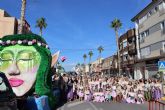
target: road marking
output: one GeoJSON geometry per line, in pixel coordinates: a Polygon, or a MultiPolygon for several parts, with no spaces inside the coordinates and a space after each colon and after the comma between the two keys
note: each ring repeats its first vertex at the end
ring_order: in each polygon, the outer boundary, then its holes
{"type": "Polygon", "coordinates": [[[81,102],[76,102],[68,104],[67,107],[71,107],[84,103],[84,101],[79,101],[81,102]]]}
{"type": "Polygon", "coordinates": [[[93,108],[94,110],[98,110],[94,104],[90,102],[89,103],[93,108]]]}

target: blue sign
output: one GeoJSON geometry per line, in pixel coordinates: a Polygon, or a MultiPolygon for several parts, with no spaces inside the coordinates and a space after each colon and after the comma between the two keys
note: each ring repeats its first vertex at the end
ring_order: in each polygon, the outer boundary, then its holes
{"type": "Polygon", "coordinates": [[[158,61],[158,65],[159,71],[163,71],[161,72],[165,71],[165,61],[158,61]]]}

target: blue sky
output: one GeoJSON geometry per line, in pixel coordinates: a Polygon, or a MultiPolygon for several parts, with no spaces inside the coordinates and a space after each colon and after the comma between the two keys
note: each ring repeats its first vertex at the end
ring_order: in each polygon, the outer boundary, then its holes
{"type": "MultiPolygon", "coordinates": [[[[54,53],[58,50],[62,51],[61,52],[60,56],[66,56],[67,60],[62,64],[66,70],[70,70],[75,64],[79,63],[83,63],[83,54],[87,54],[91,49],[94,53],[92,58],[92,62],[98,58],[98,54],[97,47],[101,45],[106,49],[103,51],[102,55],[104,58],[113,55],[116,51],[116,47],[114,30],[109,27],[110,23],[114,18],[118,18],[122,21],[123,25],[119,32],[119,35],[123,33],[127,30],[134,27],[134,23],[131,22],[131,18],[133,17],[142,9],[149,3],[152,1],[150,0],[27,0],[26,19],[29,23],[31,25],[31,29],[33,33],[39,33],[39,29],[35,28],[36,20],[41,17],[45,17],[48,25],[46,29],[43,32],[43,37],[45,38],[51,49],[51,52],[54,53]]],[[[10,15],[20,19],[21,0],[0,0],[0,8],[6,10],[10,15]]]]}

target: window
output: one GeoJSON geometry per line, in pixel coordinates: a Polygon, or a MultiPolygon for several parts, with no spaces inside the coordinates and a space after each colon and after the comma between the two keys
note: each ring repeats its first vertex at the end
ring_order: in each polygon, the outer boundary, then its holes
{"type": "Polygon", "coordinates": [[[158,11],[158,6],[157,6],[152,9],[147,13],[147,17],[149,17],[158,11]]]}
{"type": "Polygon", "coordinates": [[[123,60],[126,61],[128,60],[128,54],[127,54],[123,56],[123,60]]]}
{"type": "Polygon", "coordinates": [[[163,48],[164,53],[165,51],[165,42],[162,42],[163,48]]]}
{"type": "Polygon", "coordinates": [[[127,41],[125,39],[123,42],[123,47],[124,49],[127,45],[127,41]]]}
{"type": "Polygon", "coordinates": [[[141,51],[141,56],[144,57],[150,55],[151,51],[150,52],[150,47],[144,47],[146,48],[142,48],[141,51]]]}
{"type": "Polygon", "coordinates": [[[146,38],[149,34],[149,30],[146,30],[145,32],[145,36],[146,38]]]}
{"type": "Polygon", "coordinates": [[[160,23],[161,30],[163,30],[165,27],[165,21],[164,21],[160,23]]]}
{"type": "Polygon", "coordinates": [[[140,34],[140,42],[144,42],[144,38],[148,36],[149,34],[149,30],[147,30],[143,32],[140,34]]]}
{"type": "Polygon", "coordinates": [[[140,43],[143,43],[144,42],[144,38],[142,34],[144,33],[140,34],[140,43]]]}
{"type": "Polygon", "coordinates": [[[144,38],[144,32],[140,34],[142,35],[139,37],[144,38]]]}
{"type": "Polygon", "coordinates": [[[158,11],[158,7],[156,5],[155,10],[156,13],[158,11]]]}

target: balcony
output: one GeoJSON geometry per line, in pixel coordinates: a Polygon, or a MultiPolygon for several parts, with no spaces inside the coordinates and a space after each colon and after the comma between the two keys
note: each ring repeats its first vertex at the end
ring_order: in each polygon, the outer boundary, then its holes
{"type": "Polygon", "coordinates": [[[129,48],[128,46],[129,50],[134,50],[135,49],[135,45],[136,44],[132,43],[127,45],[129,46],[129,48]]]}
{"type": "Polygon", "coordinates": [[[135,35],[135,29],[131,29],[130,31],[129,29],[127,33],[128,37],[129,38],[136,36],[135,35]]]}

